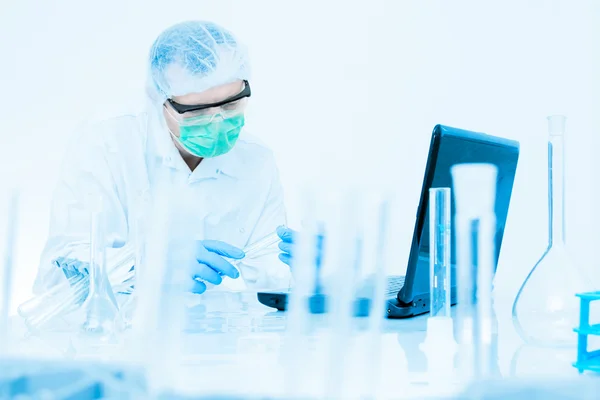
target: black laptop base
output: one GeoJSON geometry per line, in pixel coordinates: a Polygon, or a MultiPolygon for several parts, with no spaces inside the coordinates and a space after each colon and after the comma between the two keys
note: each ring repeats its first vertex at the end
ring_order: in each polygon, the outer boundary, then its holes
{"type": "MultiPolygon", "coordinates": [[[[401,304],[396,298],[387,300],[386,318],[406,318],[411,317],[429,312],[429,295],[421,297],[417,296],[412,304],[401,304]]],[[[279,311],[287,311],[288,293],[266,292],[258,292],[258,299],[260,303],[269,307],[277,309],[279,311]]],[[[316,294],[309,297],[309,309],[312,314],[323,314],[327,313],[327,300],[325,295],[321,294],[316,294]]],[[[366,298],[359,298],[355,300],[354,311],[354,317],[368,317],[370,308],[370,299],[366,298]]]]}

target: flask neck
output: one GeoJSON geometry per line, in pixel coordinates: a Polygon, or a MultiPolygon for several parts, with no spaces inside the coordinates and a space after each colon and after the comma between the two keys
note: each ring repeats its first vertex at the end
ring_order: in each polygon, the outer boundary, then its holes
{"type": "Polygon", "coordinates": [[[91,294],[103,293],[106,288],[105,282],[106,278],[106,251],[105,244],[104,227],[101,213],[95,213],[92,215],[91,228],[91,252],[90,259],[91,287],[90,285],[91,294]]]}
{"type": "Polygon", "coordinates": [[[565,207],[564,194],[565,182],[564,149],[564,135],[553,134],[549,136],[548,147],[548,199],[549,221],[549,245],[564,244],[565,238],[565,207]]]}

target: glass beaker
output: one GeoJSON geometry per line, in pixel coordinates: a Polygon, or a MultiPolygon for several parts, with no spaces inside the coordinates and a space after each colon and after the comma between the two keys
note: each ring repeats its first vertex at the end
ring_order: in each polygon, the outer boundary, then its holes
{"type": "Polygon", "coordinates": [[[564,191],[565,184],[564,163],[564,140],[566,117],[558,115],[548,117],[549,136],[548,141],[548,247],[526,278],[515,299],[512,310],[512,320],[518,334],[525,342],[545,346],[556,346],[575,345],[577,337],[573,330],[578,325],[579,303],[575,294],[592,290],[587,284],[582,272],[577,266],[572,263],[565,245],[565,231],[564,220],[565,216],[564,191]]]}

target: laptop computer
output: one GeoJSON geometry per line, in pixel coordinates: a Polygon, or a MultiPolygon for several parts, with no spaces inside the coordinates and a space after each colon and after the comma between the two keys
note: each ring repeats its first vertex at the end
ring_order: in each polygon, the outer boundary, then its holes
{"type": "MultiPolygon", "coordinates": [[[[428,225],[429,217],[428,208],[430,187],[449,187],[453,190],[452,179],[450,170],[453,165],[464,163],[488,163],[496,165],[498,169],[496,188],[496,203],[495,268],[499,257],[519,157],[520,147],[516,141],[436,124],[432,134],[409,256],[406,276],[387,276],[387,318],[406,318],[429,312],[429,229],[428,225]]],[[[284,311],[287,304],[287,293],[267,292],[258,292],[258,300],[264,305],[284,311]]],[[[456,304],[456,271],[455,228],[454,217],[455,211],[454,196],[452,196],[451,205],[452,222],[451,275],[452,286],[451,295],[452,305],[456,304]]],[[[310,300],[311,313],[326,313],[327,298],[324,294],[315,293],[310,300]]],[[[370,307],[368,299],[358,298],[355,304],[355,315],[360,316],[368,315],[370,307]]]]}

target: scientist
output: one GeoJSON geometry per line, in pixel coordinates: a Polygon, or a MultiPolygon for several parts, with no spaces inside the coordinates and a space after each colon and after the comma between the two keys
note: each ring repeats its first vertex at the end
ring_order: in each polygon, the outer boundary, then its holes
{"type": "MultiPolygon", "coordinates": [[[[78,131],[66,157],[60,179],[53,196],[49,235],[43,252],[34,288],[39,293],[73,274],[85,273],[89,256],[90,208],[87,198],[101,198],[106,218],[106,233],[109,239],[108,259],[114,259],[119,252],[129,251],[138,238],[142,239],[151,201],[159,176],[186,186],[190,197],[182,211],[195,230],[196,259],[191,261],[188,283],[189,292],[203,293],[209,285],[220,285],[225,277],[242,280],[251,288],[288,288],[291,270],[279,258],[289,262],[287,252],[277,255],[277,250],[251,262],[243,260],[238,270],[226,259],[244,259],[242,247],[274,232],[287,221],[281,184],[272,152],[245,129],[245,112],[251,93],[250,66],[245,48],[230,32],[214,23],[191,21],[172,26],[158,36],[149,52],[146,105],[142,111],[87,124],[78,131]]],[[[280,229],[281,236],[289,237],[289,231],[280,229]]]]}

